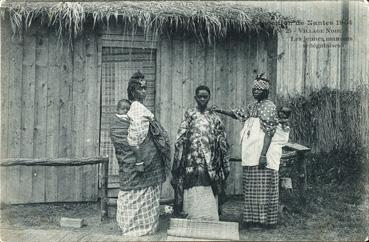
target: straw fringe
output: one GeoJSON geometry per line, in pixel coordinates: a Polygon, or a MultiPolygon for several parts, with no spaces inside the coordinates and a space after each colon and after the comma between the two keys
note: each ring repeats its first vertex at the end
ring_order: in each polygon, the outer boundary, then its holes
{"type": "Polygon", "coordinates": [[[286,27],[289,22],[294,20],[291,18],[282,16],[277,12],[268,12],[260,8],[251,8],[247,6],[247,2],[226,2],[220,1],[214,2],[202,1],[190,2],[168,1],[158,2],[140,1],[136,2],[126,1],[120,1],[116,2],[61,2],[57,3],[49,2],[18,2],[14,3],[10,2],[3,2],[2,7],[2,12],[8,12],[14,33],[25,28],[29,28],[35,20],[39,18],[49,26],[55,26],[60,38],[64,32],[68,34],[70,38],[77,35],[83,31],[83,27],[87,19],[92,18],[94,27],[98,23],[104,23],[109,24],[109,21],[113,19],[117,22],[122,21],[130,23],[135,28],[139,27],[143,28],[145,33],[155,33],[159,34],[165,32],[171,33],[176,31],[183,30],[194,33],[199,39],[211,41],[212,39],[225,37],[231,31],[237,32],[262,31],[276,33],[286,27]]]}

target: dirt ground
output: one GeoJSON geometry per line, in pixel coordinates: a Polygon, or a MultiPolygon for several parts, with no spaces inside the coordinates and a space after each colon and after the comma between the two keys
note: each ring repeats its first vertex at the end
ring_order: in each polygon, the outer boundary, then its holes
{"type": "MultiPolygon", "coordinates": [[[[286,201],[287,207],[280,215],[279,223],[277,228],[268,230],[257,228],[240,229],[240,239],[252,241],[259,240],[291,240],[295,241],[308,240],[345,240],[364,241],[365,237],[369,235],[369,203],[368,199],[369,191],[369,187],[367,184],[364,189],[353,189],[351,184],[344,184],[342,185],[329,185],[310,187],[307,196],[307,204],[303,206],[291,197],[286,201]]],[[[119,228],[113,219],[106,223],[100,223],[100,209],[98,203],[60,203],[58,204],[36,204],[3,206],[1,210],[0,225],[1,229],[46,229],[69,230],[104,234],[109,235],[120,235],[119,228]],[[85,218],[87,225],[80,229],[60,228],[59,223],[62,216],[66,217],[85,218]]],[[[242,199],[239,197],[231,197],[223,207],[222,220],[236,221],[239,220],[242,209],[242,199]]],[[[161,216],[159,230],[156,235],[147,237],[148,240],[165,240],[170,218],[169,216],[161,216]]]]}

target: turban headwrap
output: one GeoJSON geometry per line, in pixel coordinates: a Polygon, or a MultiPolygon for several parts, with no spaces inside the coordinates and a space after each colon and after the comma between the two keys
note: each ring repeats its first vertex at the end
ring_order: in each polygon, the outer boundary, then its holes
{"type": "Polygon", "coordinates": [[[133,99],[133,91],[137,89],[139,87],[141,88],[146,87],[146,82],[144,79],[144,74],[138,71],[139,72],[134,73],[130,79],[128,83],[127,94],[128,92],[128,99],[131,100],[133,99]]]}
{"type": "Polygon", "coordinates": [[[263,90],[269,90],[270,86],[269,80],[265,78],[261,77],[265,74],[263,73],[261,74],[256,76],[256,80],[255,78],[253,88],[263,90]]]}

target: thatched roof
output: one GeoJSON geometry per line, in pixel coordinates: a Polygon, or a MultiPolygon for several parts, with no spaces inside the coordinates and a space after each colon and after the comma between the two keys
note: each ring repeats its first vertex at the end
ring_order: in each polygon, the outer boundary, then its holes
{"type": "Polygon", "coordinates": [[[97,23],[109,23],[109,20],[126,21],[136,27],[141,27],[147,32],[161,33],[164,31],[174,31],[178,30],[191,32],[202,38],[217,38],[226,36],[231,31],[241,33],[251,31],[279,32],[293,19],[281,15],[277,12],[273,12],[267,11],[261,8],[249,7],[247,1],[244,2],[240,1],[235,2],[225,1],[200,1],[192,2],[186,1],[182,2],[176,1],[115,1],[113,2],[11,2],[3,2],[2,7],[3,13],[9,13],[12,26],[14,31],[30,26],[36,19],[40,19],[50,26],[55,26],[60,34],[66,31],[70,36],[74,36],[82,31],[87,20],[93,21],[95,27],[97,23]]]}

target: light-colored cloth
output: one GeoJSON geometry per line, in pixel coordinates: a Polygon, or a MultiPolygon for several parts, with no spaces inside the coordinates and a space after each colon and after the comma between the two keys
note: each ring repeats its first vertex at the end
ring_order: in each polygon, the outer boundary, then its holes
{"type": "Polygon", "coordinates": [[[240,135],[241,150],[242,166],[254,166],[259,164],[259,160],[261,153],[265,134],[272,136],[274,135],[276,128],[278,124],[277,113],[274,103],[268,100],[263,100],[259,102],[254,102],[247,106],[246,109],[237,109],[232,111],[238,119],[244,123],[243,129],[241,130],[240,135]]]}
{"type": "Polygon", "coordinates": [[[150,121],[154,119],[154,114],[142,104],[138,101],[134,101],[131,105],[129,110],[127,114],[130,120],[130,126],[129,126],[127,139],[130,146],[139,146],[145,139],[148,133],[149,129],[150,121]]]}
{"type": "Polygon", "coordinates": [[[279,186],[278,171],[266,168],[260,168],[257,166],[243,166],[243,193],[244,199],[243,218],[243,222],[246,223],[250,222],[255,223],[269,224],[272,225],[277,223],[278,217],[279,195],[279,186]]]}
{"type": "Polygon", "coordinates": [[[278,124],[276,131],[273,137],[270,145],[266,155],[267,159],[267,165],[266,167],[277,171],[279,170],[280,162],[282,155],[282,148],[284,145],[288,143],[289,135],[289,127],[287,127],[283,128],[281,124],[278,124]]]}
{"type": "Polygon", "coordinates": [[[214,195],[211,186],[195,186],[184,190],[183,209],[184,213],[188,214],[188,219],[201,220],[206,220],[219,221],[218,208],[217,199],[214,195]]]}
{"type": "Polygon", "coordinates": [[[119,115],[121,114],[115,114],[118,118],[125,121],[129,121],[129,118],[127,114],[119,115]]]}
{"type": "Polygon", "coordinates": [[[155,185],[142,189],[126,191],[119,191],[118,195],[117,206],[117,212],[116,219],[118,224],[122,231],[122,236],[130,236],[134,237],[146,235],[155,233],[158,227],[158,223],[160,212],[160,185],[155,185]]]}

